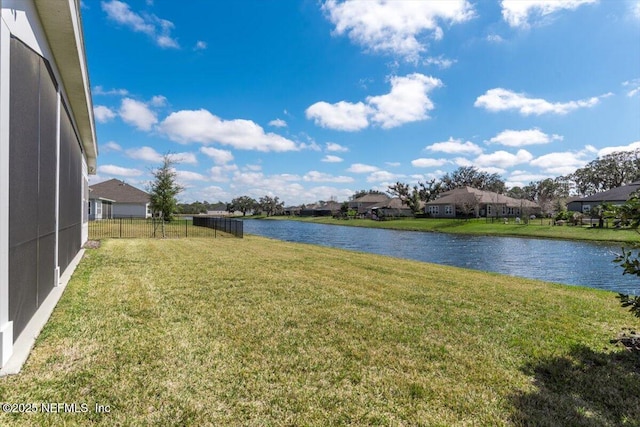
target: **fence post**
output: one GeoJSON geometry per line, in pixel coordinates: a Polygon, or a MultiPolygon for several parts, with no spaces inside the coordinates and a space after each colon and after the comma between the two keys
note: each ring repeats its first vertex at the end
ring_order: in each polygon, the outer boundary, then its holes
{"type": "Polygon", "coordinates": [[[120,218],[119,223],[119,237],[122,238],[122,218],[120,218]]]}

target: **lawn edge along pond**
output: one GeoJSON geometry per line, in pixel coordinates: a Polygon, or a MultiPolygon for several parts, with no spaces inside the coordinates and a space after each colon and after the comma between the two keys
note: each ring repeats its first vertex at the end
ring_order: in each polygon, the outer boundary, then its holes
{"type": "Polygon", "coordinates": [[[615,300],[612,293],[312,245],[279,241],[250,235],[242,239],[105,239],[99,249],[88,249],[20,375],[0,378],[0,394],[4,402],[40,405],[47,402],[87,404],[87,412],[27,413],[1,413],[1,425],[330,425],[592,425],[640,425],[640,379],[638,354],[608,343],[622,330],[640,326],[615,300]],[[95,412],[96,404],[110,412],[95,412]]]}
{"type": "Polygon", "coordinates": [[[614,242],[635,245],[640,244],[640,235],[637,231],[629,229],[617,229],[612,227],[602,228],[570,225],[554,226],[551,219],[540,219],[532,220],[527,224],[522,223],[518,224],[512,219],[505,223],[501,218],[493,221],[482,218],[469,220],[461,219],[409,218],[383,221],[377,221],[369,219],[351,219],[347,220],[330,217],[269,216],[252,216],[245,219],[292,220],[324,224],[412,231],[452,233],[456,234],[508,236],[522,237],[594,241],[607,242],[614,242]]]}

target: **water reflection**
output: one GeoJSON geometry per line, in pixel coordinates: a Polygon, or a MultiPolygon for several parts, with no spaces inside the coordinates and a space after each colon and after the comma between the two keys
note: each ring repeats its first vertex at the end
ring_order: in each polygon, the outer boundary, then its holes
{"type": "Polygon", "coordinates": [[[410,259],[427,262],[487,271],[560,283],[584,286],[636,294],[640,291],[640,280],[631,276],[622,276],[622,269],[613,264],[614,253],[620,251],[620,246],[600,243],[510,237],[472,236],[441,233],[416,232],[330,225],[293,221],[245,220],[244,232],[287,241],[308,243],[410,259]]]}

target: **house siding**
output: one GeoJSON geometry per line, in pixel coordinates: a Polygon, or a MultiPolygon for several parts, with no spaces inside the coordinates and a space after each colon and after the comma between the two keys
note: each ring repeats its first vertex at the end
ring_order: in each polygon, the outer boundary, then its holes
{"type": "MultiPolygon", "coordinates": [[[[85,191],[87,187],[88,161],[95,165],[95,156],[88,159],[83,147],[91,146],[95,154],[95,135],[92,117],[81,125],[91,131],[91,138],[80,141],[75,114],[69,109],[67,93],[61,84],[60,70],[69,71],[68,63],[58,68],[42,27],[39,9],[33,1],[0,1],[0,130],[0,369],[6,365],[13,353],[14,343],[34,337],[22,334],[42,307],[52,303],[52,290],[58,285],[60,274],[68,270],[86,238],[83,228],[86,224],[85,191]]],[[[61,0],[51,0],[45,7],[56,7],[76,19],[78,3],[61,0]]],[[[47,22],[61,34],[70,29],[72,35],[78,28],[69,23],[47,22]]],[[[90,115],[90,97],[85,104],[72,97],[76,105],[85,105],[90,115]]],[[[85,52],[81,50],[75,52],[83,63],[85,52]]],[[[88,88],[88,81],[83,80],[80,85],[88,88]]],[[[65,43],[58,41],[58,48],[65,43]]],[[[45,21],[51,17],[43,15],[45,21]]]]}
{"type": "Polygon", "coordinates": [[[131,217],[138,218],[147,218],[152,216],[148,212],[148,204],[132,203],[118,203],[117,201],[113,205],[113,218],[127,218],[131,217]]]}

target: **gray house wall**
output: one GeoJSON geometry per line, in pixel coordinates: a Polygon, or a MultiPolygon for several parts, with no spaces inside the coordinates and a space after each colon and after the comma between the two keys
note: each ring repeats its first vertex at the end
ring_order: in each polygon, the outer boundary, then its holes
{"type": "Polygon", "coordinates": [[[86,206],[88,192],[87,173],[95,173],[97,149],[79,13],[79,2],[75,0],[0,0],[0,354],[0,375],[12,357],[15,347],[25,349],[42,326],[60,295],[60,275],[68,276],[79,258],[88,228],[86,206]]]}

